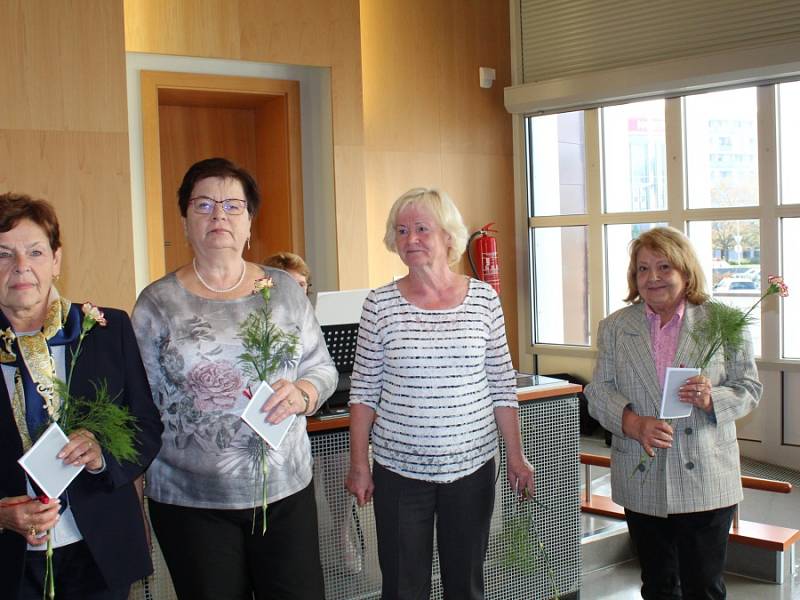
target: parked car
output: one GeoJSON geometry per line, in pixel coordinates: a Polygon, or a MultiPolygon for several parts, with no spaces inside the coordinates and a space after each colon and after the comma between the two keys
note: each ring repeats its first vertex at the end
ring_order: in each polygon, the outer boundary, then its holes
{"type": "Polygon", "coordinates": [[[747,270],[744,275],[753,281],[757,284],[760,284],[761,278],[761,271],[759,267],[754,267],[747,270]]]}
{"type": "Polygon", "coordinates": [[[715,294],[720,293],[742,294],[757,295],[760,291],[758,283],[751,279],[740,276],[724,278],[714,286],[713,291],[715,294]]]}

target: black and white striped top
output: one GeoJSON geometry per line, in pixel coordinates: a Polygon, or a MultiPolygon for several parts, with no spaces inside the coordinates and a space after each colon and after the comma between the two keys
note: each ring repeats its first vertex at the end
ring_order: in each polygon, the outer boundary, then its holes
{"type": "Polygon", "coordinates": [[[493,409],[498,406],[517,407],[515,377],[507,345],[502,307],[494,290],[486,283],[471,278],[464,302],[455,308],[440,310],[421,309],[408,302],[393,283],[371,291],[363,305],[349,404],[364,404],[377,411],[372,433],[373,458],[384,467],[406,477],[438,482],[450,482],[470,474],[489,461],[497,450],[497,433],[493,409]]]}

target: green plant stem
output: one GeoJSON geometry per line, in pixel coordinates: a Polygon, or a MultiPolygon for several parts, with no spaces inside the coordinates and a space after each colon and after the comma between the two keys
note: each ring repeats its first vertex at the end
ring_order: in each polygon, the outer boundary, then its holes
{"type": "Polygon", "coordinates": [[[529,495],[526,490],[523,498],[516,502],[510,528],[506,533],[508,546],[504,565],[514,568],[534,569],[536,556],[531,563],[531,539],[537,556],[541,558],[546,570],[554,599],[559,600],[560,595],[554,571],[552,567],[544,544],[538,532],[535,519],[530,506],[535,504],[546,511],[550,509],[534,497],[529,495]]]}
{"type": "Polygon", "coordinates": [[[54,551],[52,543],[52,529],[48,533],[48,538],[46,552],[46,566],[45,575],[44,598],[51,600],[54,600],[55,596],[54,567],[53,569],[53,555],[54,551]]]}
{"type": "Polygon", "coordinates": [[[269,470],[266,444],[262,439],[261,444],[261,463],[262,483],[262,536],[265,535],[267,528],[268,489],[267,485],[268,479],[268,474],[269,470]]]}
{"type": "Polygon", "coordinates": [[[75,351],[71,355],[71,359],[70,366],[67,377],[66,382],[66,388],[67,392],[69,392],[72,379],[77,360],[81,352],[82,346],[83,341],[86,335],[86,330],[85,332],[83,328],[78,340],[75,351]]]}
{"type": "MultiPolygon", "coordinates": [[[[538,553],[542,556],[551,585],[555,600],[560,600],[560,593],[557,584],[554,572],[551,565],[547,551],[538,533],[535,520],[531,514],[529,517],[530,522],[529,526],[533,533],[534,539],[537,545],[538,553]]],[[[548,509],[536,499],[531,497],[531,500],[541,507],[548,509]]],[[[525,494],[527,497],[527,490],[525,494]]]]}

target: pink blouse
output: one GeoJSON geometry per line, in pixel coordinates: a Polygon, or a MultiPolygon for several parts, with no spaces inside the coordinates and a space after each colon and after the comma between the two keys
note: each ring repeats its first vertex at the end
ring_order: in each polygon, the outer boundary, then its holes
{"type": "Polygon", "coordinates": [[[680,366],[672,364],[676,355],[681,325],[685,310],[685,301],[681,301],[670,321],[661,327],[661,318],[645,303],[645,312],[650,325],[651,345],[657,374],[660,385],[663,387],[667,366],[680,366]]]}

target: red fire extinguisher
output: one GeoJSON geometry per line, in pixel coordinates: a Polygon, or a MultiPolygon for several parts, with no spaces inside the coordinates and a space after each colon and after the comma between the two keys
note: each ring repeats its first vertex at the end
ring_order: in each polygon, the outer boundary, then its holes
{"type": "Polygon", "coordinates": [[[497,230],[492,229],[494,222],[486,225],[471,235],[468,244],[468,257],[473,272],[476,277],[490,284],[499,295],[500,291],[500,280],[499,265],[497,253],[496,238],[489,235],[491,233],[498,233],[497,230]],[[473,257],[473,241],[477,242],[476,243],[475,257],[473,257]]]}

